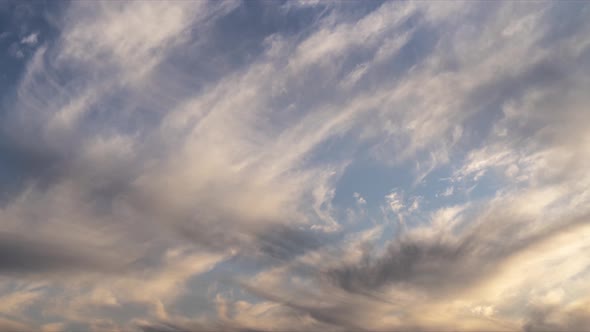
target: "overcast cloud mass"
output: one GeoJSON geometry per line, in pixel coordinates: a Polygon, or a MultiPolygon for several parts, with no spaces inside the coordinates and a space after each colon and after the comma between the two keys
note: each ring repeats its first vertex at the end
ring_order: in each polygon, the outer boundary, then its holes
{"type": "Polygon", "coordinates": [[[165,1],[0,1],[0,331],[590,331],[590,2],[296,1],[165,1]]]}

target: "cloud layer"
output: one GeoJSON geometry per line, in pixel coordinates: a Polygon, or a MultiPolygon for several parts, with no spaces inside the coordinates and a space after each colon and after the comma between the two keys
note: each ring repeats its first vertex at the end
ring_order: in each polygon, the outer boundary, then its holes
{"type": "Polygon", "coordinates": [[[590,98],[586,92],[590,83],[590,6],[580,2],[373,2],[98,1],[61,3],[0,3],[0,62],[6,70],[0,80],[0,329],[57,331],[82,330],[107,331],[311,331],[408,331],[580,331],[586,328],[590,314],[590,175],[590,98]]]}

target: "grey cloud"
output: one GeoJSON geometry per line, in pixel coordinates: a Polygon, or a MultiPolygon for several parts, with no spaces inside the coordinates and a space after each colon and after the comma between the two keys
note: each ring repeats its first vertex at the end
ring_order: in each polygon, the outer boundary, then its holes
{"type": "Polygon", "coordinates": [[[191,243],[195,246],[214,251],[223,251],[232,246],[241,246],[248,242],[248,235],[242,230],[231,228],[231,224],[222,218],[219,222],[207,222],[198,220],[192,221],[180,220],[172,227],[174,232],[179,238],[191,243]]]}
{"type": "Polygon", "coordinates": [[[242,225],[234,216],[225,216],[222,212],[221,216],[214,215],[214,221],[206,219],[202,220],[197,218],[194,220],[182,219],[173,227],[178,236],[196,245],[208,250],[223,251],[230,247],[240,248],[241,252],[247,256],[260,256],[264,259],[287,261],[296,257],[334,242],[340,235],[339,233],[331,234],[306,228],[302,226],[292,226],[285,222],[272,221],[266,222],[260,221],[251,225],[242,225]]]}
{"type": "MultiPolygon", "coordinates": [[[[528,248],[530,249],[546,240],[565,232],[575,231],[575,227],[588,224],[587,216],[575,218],[567,223],[522,237],[514,236],[503,243],[501,239],[506,236],[507,228],[488,238],[484,234],[489,234],[490,229],[480,229],[477,237],[471,235],[453,244],[442,240],[425,240],[409,239],[399,240],[391,245],[386,254],[372,261],[367,261],[353,268],[331,271],[331,278],[339,278],[339,285],[346,293],[340,292],[320,283],[305,289],[295,290],[287,296],[282,290],[276,292],[264,285],[242,284],[243,289],[254,296],[280,304],[292,310],[294,316],[301,315],[309,317],[319,324],[326,324],[316,328],[307,328],[306,330],[325,330],[326,326],[343,331],[385,330],[390,331],[454,331],[458,329],[452,322],[430,325],[420,317],[425,313],[417,313],[410,309],[406,313],[403,303],[390,303],[385,299],[378,298],[379,288],[388,285],[397,284],[422,289],[428,298],[436,297],[446,291],[445,295],[467,289],[490,274],[493,274],[508,257],[528,248]],[[370,322],[379,318],[379,311],[374,309],[381,305],[388,306],[399,314],[400,321],[387,325],[382,325],[376,330],[370,322]]],[[[581,306],[573,310],[562,311],[556,307],[539,307],[532,311],[523,329],[528,332],[539,331],[583,331],[588,324],[587,308],[581,306]],[[557,315],[559,323],[555,323],[557,315]]],[[[503,330],[510,326],[497,321],[497,327],[503,330]]]]}
{"type": "Polygon", "coordinates": [[[463,273],[474,273],[469,269],[462,269],[455,275],[459,270],[457,265],[464,264],[463,260],[466,259],[470,250],[468,242],[453,244],[440,241],[434,242],[404,239],[389,246],[386,254],[373,261],[366,261],[358,265],[341,268],[327,273],[328,277],[333,279],[338,285],[347,290],[354,291],[361,289],[375,289],[391,283],[405,283],[427,287],[440,287],[449,282],[461,282],[456,278],[470,278],[463,273]]]}
{"type": "Polygon", "coordinates": [[[23,323],[16,321],[3,318],[0,317],[0,330],[3,331],[15,331],[22,332],[35,331],[35,329],[23,323]]]}
{"type": "Polygon", "coordinates": [[[239,332],[260,332],[267,331],[269,330],[257,329],[251,329],[224,323],[222,322],[212,322],[207,324],[191,323],[180,324],[173,322],[160,322],[156,323],[149,323],[137,325],[142,332],[197,332],[216,331],[239,332]]]}
{"type": "Polygon", "coordinates": [[[311,250],[317,249],[329,243],[330,240],[327,235],[309,230],[305,230],[285,225],[270,226],[257,236],[257,241],[259,249],[262,253],[276,259],[283,260],[289,260],[295,257],[303,254],[311,250]]]}
{"type": "Polygon", "coordinates": [[[393,304],[372,294],[342,293],[338,290],[327,288],[323,284],[320,288],[308,287],[295,291],[289,295],[270,289],[264,285],[242,284],[243,289],[255,296],[281,305],[288,309],[290,318],[294,321],[305,318],[307,325],[293,325],[277,330],[300,331],[431,331],[451,331],[455,330],[452,326],[440,325],[434,329],[425,327],[422,321],[416,320],[411,313],[404,313],[403,309],[398,312],[403,319],[397,322],[381,324],[384,312],[380,310],[383,305],[393,304]]]}
{"type": "Polygon", "coordinates": [[[73,246],[69,247],[62,244],[54,243],[43,240],[28,238],[18,234],[4,232],[0,234],[0,274],[33,274],[51,272],[73,272],[82,270],[87,271],[106,271],[113,268],[110,262],[97,254],[77,246],[73,246]]]}
{"type": "Polygon", "coordinates": [[[587,302],[586,306],[582,305],[567,309],[558,305],[547,305],[537,306],[530,311],[526,322],[523,327],[524,332],[551,332],[555,331],[566,332],[576,332],[587,331],[590,326],[590,306],[587,302]]]}
{"type": "MultiPolygon", "coordinates": [[[[492,121],[497,121],[503,117],[503,107],[510,101],[520,100],[532,91],[543,89],[560,89],[564,87],[575,88],[568,80],[575,76],[578,69],[577,63],[581,63],[583,59],[570,57],[566,60],[556,57],[543,60],[537,63],[532,63],[524,65],[516,71],[497,76],[491,81],[477,86],[463,102],[462,108],[467,109],[478,110],[465,119],[466,128],[472,128],[470,139],[479,141],[487,138],[494,126],[487,125],[492,121]]],[[[530,136],[533,132],[546,124],[530,121],[527,126],[512,134],[515,141],[522,136],[530,136]]]]}
{"type": "MultiPolygon", "coordinates": [[[[0,163],[0,180],[2,180],[3,186],[0,196],[0,204],[12,197],[23,188],[23,184],[33,181],[42,187],[51,184],[61,176],[65,162],[65,156],[44,146],[38,142],[25,142],[14,137],[4,126],[0,125],[0,163]]],[[[0,116],[0,122],[9,123],[11,122],[0,116]]]]}
{"type": "MultiPolygon", "coordinates": [[[[257,286],[246,284],[241,284],[242,288],[255,296],[278,303],[292,310],[295,315],[308,315],[319,325],[315,328],[309,327],[298,327],[305,330],[323,330],[327,327],[345,328],[346,330],[365,331],[366,329],[361,325],[362,318],[366,317],[367,313],[372,308],[365,306],[361,306],[354,302],[351,298],[338,300],[329,296],[326,298],[332,304],[328,305],[311,305],[302,300],[309,296],[310,298],[318,295],[318,293],[308,292],[309,290],[304,291],[297,294],[299,296],[292,298],[287,298],[261,286],[257,286]]],[[[296,326],[292,329],[299,329],[296,326]]]]}
{"type": "Polygon", "coordinates": [[[147,325],[149,324],[140,325],[139,328],[144,332],[189,332],[189,330],[182,328],[176,326],[168,323],[163,323],[159,324],[155,324],[147,325]]]}
{"type": "Polygon", "coordinates": [[[385,286],[394,284],[411,286],[427,292],[431,295],[441,295],[456,290],[464,289],[484,279],[498,269],[501,263],[516,254],[543,242],[544,241],[582,225],[590,223],[588,216],[584,215],[535,231],[526,229],[526,223],[519,223],[511,219],[497,220],[488,220],[464,232],[454,239],[442,234],[432,238],[403,235],[399,238],[392,241],[384,254],[375,258],[368,257],[358,264],[341,267],[325,272],[326,278],[346,290],[354,292],[375,291],[385,286]]]}

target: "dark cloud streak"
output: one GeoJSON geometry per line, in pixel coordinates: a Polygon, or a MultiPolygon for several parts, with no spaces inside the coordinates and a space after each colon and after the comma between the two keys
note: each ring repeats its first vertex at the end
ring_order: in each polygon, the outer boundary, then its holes
{"type": "Polygon", "coordinates": [[[366,259],[355,265],[350,265],[335,269],[326,272],[327,279],[346,290],[354,292],[375,291],[385,286],[395,284],[403,284],[427,291],[431,294],[441,294],[466,288],[484,279],[498,269],[502,263],[512,256],[561,234],[572,230],[589,222],[587,214],[579,217],[564,221],[537,231],[527,230],[525,224],[507,220],[501,223],[490,221],[482,223],[454,239],[445,238],[441,235],[433,238],[423,238],[405,235],[392,242],[385,253],[379,257],[366,259]]]}
{"type": "Polygon", "coordinates": [[[18,275],[25,274],[33,274],[57,272],[94,271],[107,271],[114,267],[110,262],[97,254],[83,249],[78,246],[73,246],[69,247],[61,244],[25,237],[17,234],[2,232],[0,235],[0,274],[18,275]]]}

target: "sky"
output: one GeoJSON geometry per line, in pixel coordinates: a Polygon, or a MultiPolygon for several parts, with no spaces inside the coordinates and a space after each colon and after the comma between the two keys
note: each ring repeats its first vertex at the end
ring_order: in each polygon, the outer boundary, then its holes
{"type": "Polygon", "coordinates": [[[151,1],[0,1],[0,330],[25,331],[524,331],[585,331],[590,323],[590,2],[410,1],[151,1]]]}

